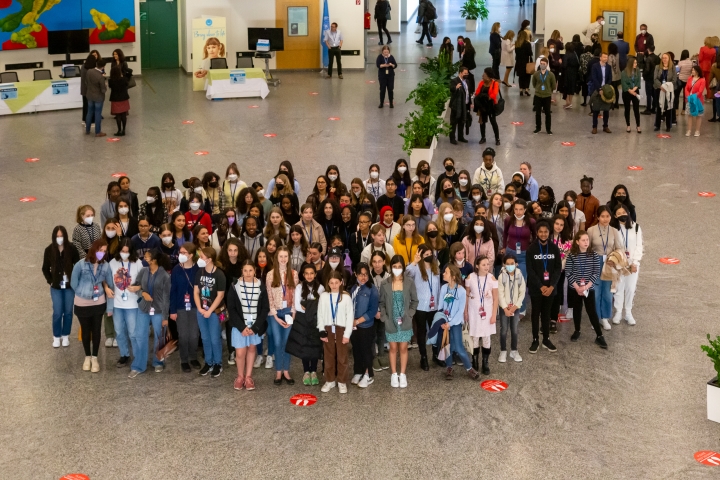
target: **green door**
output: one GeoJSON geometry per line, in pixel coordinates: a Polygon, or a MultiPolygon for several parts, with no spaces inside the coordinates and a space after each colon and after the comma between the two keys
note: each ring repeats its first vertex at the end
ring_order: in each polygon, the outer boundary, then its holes
{"type": "Polygon", "coordinates": [[[140,4],[140,14],[142,69],[156,69],[179,68],[177,1],[155,0],[149,0],[140,4]]]}

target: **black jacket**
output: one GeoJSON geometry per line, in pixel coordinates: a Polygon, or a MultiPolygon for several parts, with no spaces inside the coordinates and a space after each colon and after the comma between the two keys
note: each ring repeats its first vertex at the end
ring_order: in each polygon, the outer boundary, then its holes
{"type": "Polygon", "coordinates": [[[462,85],[460,78],[456,77],[450,81],[450,89],[452,94],[450,102],[451,114],[452,117],[460,119],[465,119],[467,115],[468,109],[466,98],[470,98],[472,94],[469,90],[467,91],[462,85]],[[461,87],[457,89],[457,85],[461,85],[461,87]]]}
{"type": "Polygon", "coordinates": [[[69,271],[64,272],[67,277],[67,283],[66,288],[70,289],[70,279],[72,275],[72,266],[79,261],[79,255],[77,250],[73,244],[68,241],[63,246],[63,252],[57,252],[54,264],[58,266],[58,270],[53,269],[53,245],[49,245],[45,250],[42,267],[43,274],[48,284],[53,288],[60,289],[60,282],[63,276],[62,266],[64,263],[65,255],[70,255],[72,262],[69,271]]]}
{"type": "Polygon", "coordinates": [[[547,245],[543,246],[541,251],[539,241],[534,241],[528,248],[526,255],[527,281],[528,291],[530,295],[541,295],[540,288],[543,286],[552,286],[554,289],[551,296],[556,294],[558,281],[561,275],[562,267],[561,255],[559,249],[553,242],[548,240],[547,245]],[[545,281],[543,276],[546,270],[549,274],[549,280],[545,281]],[[547,263],[547,271],[543,260],[543,256],[548,256],[545,260],[547,263]]]}
{"type": "Polygon", "coordinates": [[[466,67],[470,71],[475,70],[476,66],[475,58],[476,54],[474,49],[470,50],[466,49],[463,55],[462,60],[462,66],[466,67]]]}
{"type": "Polygon", "coordinates": [[[500,55],[502,50],[502,37],[497,33],[490,33],[490,42],[489,51],[490,55],[500,55]]]}
{"type": "MultiPolygon", "coordinates": [[[[242,333],[246,327],[242,310],[242,306],[235,287],[237,279],[232,285],[228,292],[226,304],[229,315],[228,323],[242,333]]],[[[270,310],[267,290],[263,282],[260,287],[260,295],[257,310],[257,318],[250,329],[257,335],[263,335],[267,329],[267,319],[270,310]]]]}
{"type": "Polygon", "coordinates": [[[124,77],[119,78],[113,78],[109,79],[108,84],[111,90],[110,97],[110,102],[118,102],[122,101],[129,100],[128,87],[128,79],[124,77]]]}
{"type": "Polygon", "coordinates": [[[397,68],[397,62],[391,54],[388,58],[387,63],[393,66],[389,67],[381,67],[379,66],[386,63],[384,56],[381,53],[376,60],[376,66],[378,69],[378,78],[381,79],[384,77],[394,77],[395,73],[395,68],[397,68]],[[385,71],[388,70],[388,73],[385,71]]]}
{"type": "Polygon", "coordinates": [[[521,76],[526,75],[526,64],[532,62],[533,55],[533,51],[530,42],[525,42],[521,47],[515,49],[515,73],[518,77],[521,76]]]}
{"type": "Polygon", "coordinates": [[[390,6],[389,1],[382,1],[378,0],[375,5],[374,12],[374,18],[377,22],[378,19],[383,20],[387,20],[387,14],[389,10],[390,6]]]}
{"type": "MultiPolygon", "coordinates": [[[[349,240],[349,244],[348,248],[350,253],[350,257],[353,265],[353,270],[360,261],[362,252],[364,248],[363,243],[362,236],[359,231],[351,235],[349,240]]],[[[373,241],[369,231],[366,245],[372,244],[373,241]]]]}
{"type": "Polygon", "coordinates": [[[660,64],[660,57],[654,53],[644,57],[644,62],[642,72],[642,78],[646,81],[653,81],[654,75],[655,67],[660,64]]]}
{"type": "Polygon", "coordinates": [[[404,200],[396,194],[393,198],[390,198],[386,195],[381,195],[378,199],[376,204],[377,206],[378,212],[385,206],[389,206],[393,209],[394,219],[397,222],[404,214],[404,200]]]}
{"type": "MultiPolygon", "coordinates": [[[[290,330],[285,349],[286,353],[302,359],[317,359],[322,358],[323,346],[317,324],[318,299],[306,301],[304,313],[297,310],[293,324],[290,330]]],[[[296,288],[302,288],[301,285],[296,288]]]]}

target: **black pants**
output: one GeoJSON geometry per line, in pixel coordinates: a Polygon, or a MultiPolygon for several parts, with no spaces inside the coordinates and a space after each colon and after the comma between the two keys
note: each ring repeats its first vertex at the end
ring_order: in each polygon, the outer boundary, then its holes
{"type": "Polygon", "coordinates": [[[539,340],[539,331],[540,321],[542,321],[543,341],[549,339],[550,316],[550,312],[555,295],[548,296],[538,295],[530,295],[532,308],[531,315],[533,340],[539,340]]]}
{"type": "Polygon", "coordinates": [[[378,19],[376,20],[377,24],[380,44],[383,44],[383,30],[387,36],[387,42],[388,44],[392,42],[389,31],[388,31],[386,27],[387,23],[387,19],[378,19]]]}
{"type": "Polygon", "coordinates": [[[456,137],[455,133],[457,128],[458,131],[458,139],[464,139],[464,129],[465,119],[463,115],[458,118],[455,111],[451,111],[451,126],[450,139],[454,141],[456,137]]]}
{"type": "Polygon", "coordinates": [[[436,312],[429,312],[417,310],[413,319],[413,326],[419,352],[422,358],[427,358],[427,352],[426,348],[427,338],[427,333],[428,325],[431,323],[436,312]]]}
{"type": "MultiPolygon", "coordinates": [[[[377,348],[377,354],[374,353],[374,357],[379,357],[383,353],[384,349],[384,344],[386,340],[385,331],[385,326],[383,322],[376,318],[374,324],[374,334],[375,344],[377,348]]],[[[374,348],[372,352],[375,352],[374,348]]]]}
{"type": "Polygon", "coordinates": [[[373,350],[374,342],[374,336],[375,332],[373,327],[367,328],[358,328],[352,332],[350,340],[352,344],[353,362],[353,370],[355,375],[361,375],[365,374],[367,369],[369,377],[373,377],[373,362],[374,354],[373,350]]]}
{"type": "Polygon", "coordinates": [[[103,317],[102,312],[101,314],[88,317],[77,317],[81,326],[82,336],[82,341],[86,357],[87,356],[97,356],[101,339],[101,329],[103,317]],[[92,341],[92,354],[91,351],[91,339],[92,341]]]}
{"type": "Polygon", "coordinates": [[[428,44],[432,44],[432,38],[429,33],[428,26],[428,22],[423,21],[425,22],[422,22],[422,33],[419,42],[422,43],[424,38],[427,38],[428,44]]]}
{"type": "Polygon", "coordinates": [[[583,98],[583,103],[586,104],[587,102],[587,98],[589,94],[588,84],[588,80],[587,75],[584,75],[582,81],[581,87],[581,91],[583,98]]]}
{"type": "MultiPolygon", "coordinates": [[[[654,102],[656,110],[655,124],[655,128],[660,128],[662,124],[663,118],[665,121],[666,129],[670,130],[672,123],[672,105],[668,105],[666,111],[662,112],[663,106],[659,104],[660,93],[660,89],[656,89],[654,95],[655,97],[654,102]]],[[[667,100],[664,101],[667,103],[667,100]]]]}
{"type": "Polygon", "coordinates": [[[656,107],[656,105],[653,101],[655,97],[654,96],[654,82],[651,78],[651,80],[645,80],[645,91],[647,99],[647,110],[653,111],[656,107]]]}
{"type": "Polygon", "coordinates": [[[624,104],[624,113],[627,127],[631,126],[630,125],[630,109],[633,109],[636,125],[636,127],[640,127],[640,120],[639,99],[635,96],[627,92],[622,92],[622,96],[624,104]]]}
{"type": "Polygon", "coordinates": [[[603,111],[594,111],[593,109],[593,128],[597,128],[599,115],[601,112],[603,115],[603,127],[606,128],[608,127],[609,115],[610,111],[609,110],[603,111]]]}
{"type": "Polygon", "coordinates": [[[492,69],[494,73],[496,79],[500,79],[499,71],[499,67],[501,59],[501,55],[499,51],[493,54],[492,55],[492,69]]]}
{"type": "Polygon", "coordinates": [[[88,102],[87,97],[83,95],[82,98],[83,102],[82,111],[82,121],[84,122],[86,121],[88,106],[88,102]]]}
{"type": "Polygon", "coordinates": [[[583,303],[594,330],[597,336],[602,335],[598,316],[595,303],[595,290],[589,290],[589,294],[586,298],[584,295],[578,295],[574,288],[568,286],[568,306],[573,309],[573,318],[575,327],[575,331],[579,332],[581,328],[582,313],[583,303]]]}
{"type": "Polygon", "coordinates": [[[534,100],[536,123],[536,129],[540,130],[542,125],[541,116],[542,111],[544,111],[545,115],[546,131],[551,131],[551,97],[541,97],[535,96],[534,100]]]}
{"type": "Polygon", "coordinates": [[[333,47],[329,49],[329,53],[328,76],[332,76],[333,66],[335,58],[337,61],[337,67],[338,75],[342,75],[341,51],[340,47],[333,47]]]}
{"type": "Polygon", "coordinates": [[[380,69],[379,73],[380,95],[380,100],[381,104],[384,104],[385,96],[387,90],[388,97],[391,104],[393,104],[394,78],[394,73],[385,74],[385,69],[380,69]]]}
{"type": "Polygon", "coordinates": [[[318,359],[302,359],[303,368],[305,373],[317,372],[318,359]]]}
{"type": "Polygon", "coordinates": [[[563,270],[554,293],[552,305],[550,312],[550,317],[551,321],[557,321],[560,310],[564,300],[564,293],[565,271],[563,270]]]}
{"type": "Polygon", "coordinates": [[[480,116],[482,121],[480,125],[481,138],[486,138],[486,125],[489,121],[495,136],[495,140],[499,140],[499,131],[494,112],[490,112],[480,111],[480,116]]]}

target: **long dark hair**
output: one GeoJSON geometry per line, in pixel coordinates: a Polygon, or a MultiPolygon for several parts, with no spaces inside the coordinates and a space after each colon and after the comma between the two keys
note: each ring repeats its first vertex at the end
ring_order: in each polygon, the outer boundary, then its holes
{"type": "Polygon", "coordinates": [[[481,244],[487,242],[491,240],[491,233],[488,225],[490,221],[483,217],[477,214],[472,220],[468,226],[467,226],[465,234],[473,245],[475,245],[479,239],[481,244]],[[481,234],[477,234],[474,229],[475,224],[477,221],[481,221],[483,225],[484,229],[481,234]]]}
{"type": "MultiPolygon", "coordinates": [[[[115,49],[113,52],[113,57],[116,52],[118,56],[119,65],[120,64],[121,65],[126,62],[125,56],[122,50],[120,49],[115,49]]],[[[114,57],[113,59],[113,64],[114,62],[114,57]]]]}
{"type": "Polygon", "coordinates": [[[57,264],[58,258],[60,254],[58,245],[56,240],[58,232],[61,232],[63,236],[63,249],[67,255],[64,255],[62,269],[63,273],[69,276],[71,275],[73,269],[72,256],[69,252],[69,249],[73,247],[65,227],[60,225],[54,227],[52,234],[51,245],[52,252],[51,265],[53,272],[57,272],[61,271],[61,267],[57,264]]]}
{"type": "Polygon", "coordinates": [[[621,208],[626,211],[627,219],[624,225],[627,230],[631,230],[633,221],[627,206],[621,203],[617,203],[613,208],[612,211],[612,217],[609,225],[619,230],[620,228],[620,221],[616,218],[617,211],[621,208]]]}
{"type": "MultiPolygon", "coordinates": [[[[172,226],[173,237],[175,237],[176,233],[175,221],[178,217],[182,216],[184,219],[184,214],[178,210],[172,214],[170,223],[172,226]]],[[[186,222],[184,225],[182,230],[183,234],[183,241],[190,241],[191,233],[186,222]]]]}
{"type": "Polygon", "coordinates": [[[253,188],[246,187],[240,191],[240,192],[237,196],[236,203],[235,207],[239,213],[244,215],[247,214],[252,204],[259,203],[259,198],[257,194],[257,191],[253,188]],[[252,196],[253,202],[248,205],[245,200],[245,197],[249,194],[252,196]]]}
{"type": "Polygon", "coordinates": [[[570,208],[569,204],[566,200],[562,200],[557,203],[554,214],[556,214],[554,218],[559,215],[559,210],[564,207],[568,209],[568,217],[563,217],[565,226],[563,232],[568,234],[568,240],[572,239],[572,233],[574,230],[575,223],[571,213],[572,209],[570,208]]]}
{"type": "Polygon", "coordinates": [[[573,237],[572,233],[573,229],[568,221],[569,218],[571,223],[572,221],[571,217],[565,217],[559,214],[557,214],[552,217],[552,221],[550,230],[551,240],[555,234],[554,229],[555,222],[558,220],[563,220],[563,229],[560,234],[560,242],[566,242],[571,241],[573,237]]]}
{"type": "Polygon", "coordinates": [[[146,253],[149,253],[151,260],[155,260],[158,264],[159,269],[162,269],[166,271],[169,269],[169,260],[168,256],[163,253],[161,249],[157,248],[152,248],[146,253]]]}
{"type": "Polygon", "coordinates": [[[401,182],[405,184],[406,188],[411,188],[412,184],[411,180],[409,164],[405,159],[401,158],[396,161],[394,170],[391,177],[395,180],[396,186],[399,187],[401,182]],[[403,175],[401,176],[397,169],[403,163],[407,169],[403,175]]]}
{"type": "Polygon", "coordinates": [[[91,53],[90,53],[86,59],[83,65],[86,70],[90,70],[96,68],[97,62],[97,60],[95,56],[91,53]]]}
{"type": "Polygon", "coordinates": [[[414,210],[412,204],[416,201],[420,201],[421,203],[420,216],[428,216],[429,214],[425,206],[424,200],[421,194],[414,194],[410,197],[410,201],[408,204],[408,215],[414,215],[414,210]]]}
{"type": "Polygon", "coordinates": [[[285,174],[288,178],[290,184],[290,188],[294,191],[295,187],[295,177],[293,167],[289,160],[284,160],[286,161],[281,162],[277,173],[274,178],[281,174],[285,174]],[[287,168],[287,173],[280,168],[283,167],[287,168]]]}
{"type": "Polygon", "coordinates": [[[146,210],[146,214],[150,219],[150,224],[158,228],[165,222],[166,218],[165,209],[162,200],[162,196],[160,188],[156,186],[151,186],[148,190],[155,199],[154,204],[148,204],[148,209],[146,210]]]}
{"type": "Polygon", "coordinates": [[[249,254],[246,248],[242,242],[237,238],[228,238],[223,245],[217,260],[217,263],[223,268],[227,268],[231,263],[227,251],[229,246],[232,245],[236,246],[238,250],[237,264],[243,265],[249,258],[249,254]]]}
{"type": "MultiPolygon", "coordinates": [[[[319,295],[318,291],[321,284],[319,280],[319,273],[316,269],[314,265],[310,263],[303,263],[300,269],[300,282],[302,287],[301,296],[301,303],[307,300],[308,297],[311,293],[315,299],[318,299],[319,295]],[[315,277],[311,283],[309,283],[305,280],[304,276],[305,270],[311,269],[315,273],[315,277]]],[[[302,305],[305,307],[307,305],[302,305]]]]}
{"type": "Polygon", "coordinates": [[[120,254],[121,250],[125,247],[129,248],[129,255],[128,261],[131,263],[137,262],[138,258],[136,250],[132,244],[131,238],[126,237],[122,237],[119,241],[117,247],[117,251],[115,254],[114,259],[118,261],[122,261],[120,254]]]}

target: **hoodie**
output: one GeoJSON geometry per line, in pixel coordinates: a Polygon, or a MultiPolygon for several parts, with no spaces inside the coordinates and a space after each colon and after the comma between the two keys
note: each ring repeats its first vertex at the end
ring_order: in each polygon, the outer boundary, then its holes
{"type": "Polygon", "coordinates": [[[542,294],[540,290],[542,286],[552,286],[554,289],[551,295],[555,295],[557,289],[557,285],[562,272],[562,260],[559,248],[548,237],[548,242],[544,245],[540,244],[539,240],[532,243],[529,247],[526,253],[527,284],[530,296],[542,294]],[[548,272],[548,279],[545,281],[545,272],[548,272]]]}
{"type": "Polygon", "coordinates": [[[483,164],[475,171],[472,182],[473,185],[480,184],[488,197],[495,193],[504,193],[505,184],[502,172],[495,162],[491,169],[487,170],[483,164]]]}

